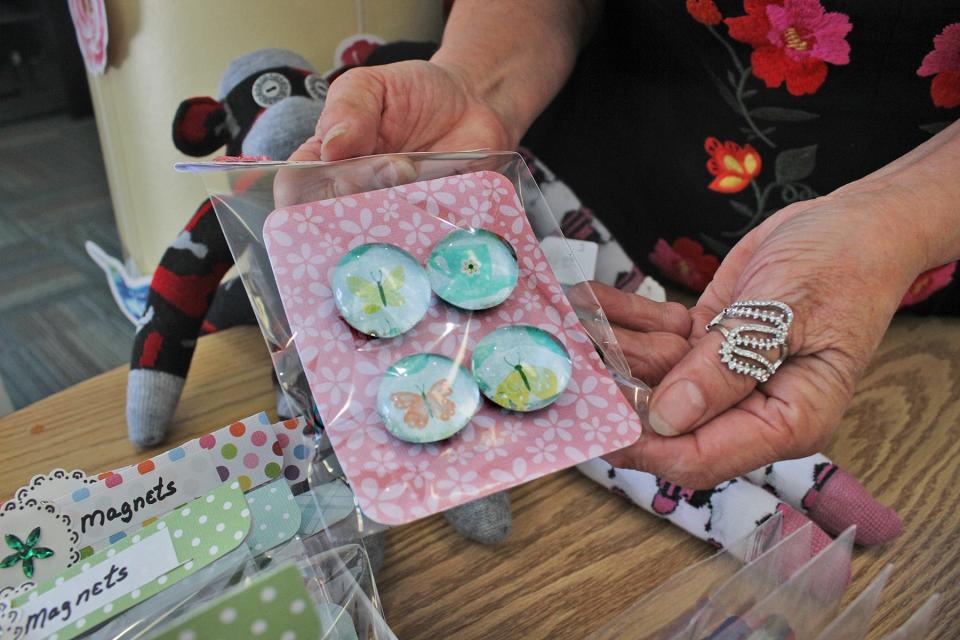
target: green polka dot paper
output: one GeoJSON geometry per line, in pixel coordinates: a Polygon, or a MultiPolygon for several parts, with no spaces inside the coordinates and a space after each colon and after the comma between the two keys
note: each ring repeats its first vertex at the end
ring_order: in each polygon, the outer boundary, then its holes
{"type": "Polygon", "coordinates": [[[247,544],[255,556],[265,552],[287,541],[297,533],[301,524],[301,510],[292,493],[290,487],[284,479],[280,479],[250,491],[245,497],[252,515],[252,525],[247,544]]]}
{"type": "MultiPolygon", "coordinates": [[[[153,640],[235,640],[239,638],[255,638],[265,640],[312,640],[323,637],[323,627],[316,608],[296,567],[288,564],[253,580],[248,586],[235,589],[159,634],[153,640]]],[[[345,638],[345,634],[337,634],[338,638],[345,638]]]]}
{"type": "MultiPolygon", "coordinates": [[[[251,525],[251,515],[238,482],[232,482],[190,502],[140,530],[137,534],[125,538],[68,569],[55,578],[49,579],[32,590],[17,597],[12,604],[15,611],[31,598],[60,587],[75,576],[110,561],[116,554],[165,529],[169,534],[180,565],[171,571],[117,598],[102,608],[71,623],[56,634],[56,640],[69,640],[132,607],[210,564],[241,544],[247,536],[251,525]]],[[[19,637],[14,628],[4,628],[4,636],[19,637]]],[[[67,599],[75,594],[64,593],[67,599]]]]}

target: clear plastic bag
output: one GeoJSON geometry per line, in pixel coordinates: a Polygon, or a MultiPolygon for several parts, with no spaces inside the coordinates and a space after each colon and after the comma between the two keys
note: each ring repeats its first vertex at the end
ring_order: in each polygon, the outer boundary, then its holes
{"type": "Polygon", "coordinates": [[[677,639],[693,640],[709,636],[740,618],[745,612],[786,581],[811,558],[811,546],[814,539],[814,529],[812,523],[808,523],[783,538],[762,555],[744,566],[712,593],[708,601],[688,627],[684,635],[676,635],[677,639]]]}
{"type": "Polygon", "coordinates": [[[89,636],[113,640],[130,640],[160,636],[223,596],[243,589],[265,572],[290,563],[296,566],[313,601],[324,629],[329,631],[322,638],[356,638],[360,640],[393,640],[395,636],[384,621],[368,557],[361,545],[349,545],[329,550],[314,537],[303,540],[295,539],[255,558],[251,557],[243,546],[185,580],[174,585],[90,632],[89,636]]]}
{"type": "Polygon", "coordinates": [[[317,414],[364,513],[377,522],[400,525],[629,445],[639,437],[650,388],[633,378],[592,289],[566,274],[561,287],[553,268],[577,269],[569,247],[549,263],[538,242],[547,236],[562,238],[559,225],[518,153],[428,153],[374,156],[333,163],[223,163],[183,165],[203,177],[270,350],[278,378],[294,409],[317,414]]]}
{"type": "Polygon", "coordinates": [[[812,640],[824,629],[836,613],[849,581],[851,557],[854,539],[855,528],[851,527],[775,589],[725,629],[709,636],[716,640],[743,640],[754,637],[791,638],[798,640],[812,640]]]}
{"type": "Polygon", "coordinates": [[[624,638],[645,638],[666,640],[680,636],[692,625],[697,615],[707,603],[711,594],[741,569],[775,547],[780,539],[782,517],[778,513],[745,537],[710,557],[674,575],[588,637],[591,640],[610,640],[624,638]]]}
{"type": "Polygon", "coordinates": [[[923,640],[928,637],[940,599],[940,594],[933,594],[910,618],[907,622],[896,631],[886,636],[885,640],[923,640]]]}
{"type": "Polygon", "coordinates": [[[855,600],[820,633],[817,640],[861,640],[866,637],[870,627],[871,619],[880,600],[884,588],[893,570],[893,564],[886,566],[874,580],[857,596],[855,600]]]}

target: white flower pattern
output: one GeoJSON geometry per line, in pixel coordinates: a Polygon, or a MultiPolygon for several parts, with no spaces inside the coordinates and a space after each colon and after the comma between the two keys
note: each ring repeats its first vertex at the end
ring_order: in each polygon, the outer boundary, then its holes
{"type": "Polygon", "coordinates": [[[640,435],[640,421],[609,378],[547,264],[509,181],[499,173],[479,172],[275,210],[264,224],[264,239],[307,379],[330,438],[365,513],[382,523],[400,524],[581,462],[633,441],[640,435]],[[559,336],[574,357],[573,377],[563,395],[548,409],[528,415],[512,413],[485,402],[466,429],[447,441],[427,444],[404,444],[388,433],[373,405],[384,369],[404,355],[428,351],[469,358],[480,337],[506,323],[536,324],[559,336]],[[522,280],[513,296],[494,310],[471,315],[434,300],[425,319],[407,334],[386,341],[355,337],[339,318],[330,288],[331,269],[346,251],[362,242],[388,242],[401,246],[423,260],[429,248],[450,231],[451,216],[460,224],[493,228],[517,248],[522,280]]]}

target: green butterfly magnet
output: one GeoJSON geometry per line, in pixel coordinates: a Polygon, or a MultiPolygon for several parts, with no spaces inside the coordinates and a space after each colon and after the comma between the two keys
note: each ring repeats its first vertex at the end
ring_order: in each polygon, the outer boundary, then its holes
{"type": "Polygon", "coordinates": [[[425,315],[430,303],[431,295],[430,283],[425,271],[413,256],[397,246],[381,243],[371,243],[356,247],[343,256],[333,270],[331,282],[335,303],[343,319],[361,333],[375,337],[395,337],[414,327],[425,315]]]}
{"type": "Polygon", "coordinates": [[[477,344],[472,357],[473,374],[483,395],[498,405],[511,410],[522,412],[536,411],[553,403],[565,389],[572,375],[572,361],[565,347],[550,333],[536,327],[524,325],[510,325],[496,329],[488,334],[477,344]]]}
{"type": "Polygon", "coordinates": [[[450,233],[436,244],[427,260],[427,272],[434,291],[441,299],[457,307],[468,310],[478,310],[491,308],[505,301],[515,288],[518,277],[518,267],[515,251],[508,241],[496,234],[482,229],[460,229],[450,233]]]}

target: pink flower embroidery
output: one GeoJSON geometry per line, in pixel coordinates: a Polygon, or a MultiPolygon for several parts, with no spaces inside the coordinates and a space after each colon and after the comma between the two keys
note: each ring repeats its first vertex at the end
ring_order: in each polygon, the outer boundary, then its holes
{"type": "Polygon", "coordinates": [[[105,69],[108,37],[106,13],[103,0],[68,0],[68,7],[74,24],[77,40],[88,72],[94,75],[102,75],[105,69]]]}
{"type": "Polygon", "coordinates": [[[703,291],[712,279],[719,266],[719,260],[714,256],[704,253],[702,245],[691,239],[683,237],[674,241],[672,246],[662,239],[658,240],[653,251],[649,256],[650,262],[659,268],[668,277],[697,291],[703,291]]]}
{"type": "Polygon", "coordinates": [[[827,64],[844,65],[849,63],[850,47],[845,38],[853,27],[845,13],[826,12],[818,0],[744,0],[744,6],[748,15],[725,19],[732,38],[754,46],[751,62],[754,74],[769,87],[779,87],[785,82],[789,93],[797,96],[816,93],[827,77],[827,64]]]}
{"type": "Polygon", "coordinates": [[[934,104],[939,107],[950,108],[960,106],[960,23],[954,23],[945,27],[941,33],[934,37],[934,49],[925,56],[917,72],[921,77],[934,76],[931,86],[931,94],[934,104]]]}
{"type": "Polygon", "coordinates": [[[900,308],[918,303],[928,298],[951,283],[958,263],[954,262],[949,264],[929,270],[919,275],[909,289],[900,304],[900,308]]]}

